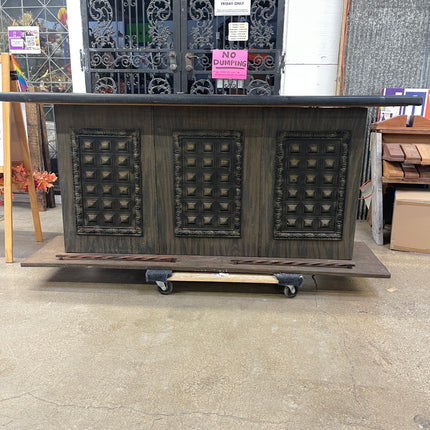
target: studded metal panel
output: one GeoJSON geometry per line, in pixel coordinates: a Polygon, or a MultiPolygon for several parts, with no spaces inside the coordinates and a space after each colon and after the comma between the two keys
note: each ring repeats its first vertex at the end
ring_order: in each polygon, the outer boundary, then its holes
{"type": "Polygon", "coordinates": [[[176,236],[205,237],[241,237],[241,197],[243,145],[241,132],[233,131],[203,131],[181,131],[174,133],[174,164],[176,219],[175,232],[176,236]]]}
{"type": "Polygon", "coordinates": [[[142,204],[141,189],[140,146],[138,131],[104,131],[91,129],[72,132],[73,178],[77,234],[116,235],[142,236],[142,223],[141,208],[142,204]]]}
{"type": "Polygon", "coordinates": [[[350,133],[345,131],[338,132],[281,132],[278,136],[277,146],[274,211],[274,239],[312,239],[341,240],[344,221],[344,209],[348,156],[348,144],[350,140],[350,133]]]}

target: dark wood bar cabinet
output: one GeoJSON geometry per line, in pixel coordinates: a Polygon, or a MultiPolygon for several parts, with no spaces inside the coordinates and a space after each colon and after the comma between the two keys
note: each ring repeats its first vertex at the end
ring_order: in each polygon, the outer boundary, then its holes
{"type": "Polygon", "coordinates": [[[3,94],[1,100],[55,104],[55,113],[66,253],[139,254],[162,256],[247,257],[351,260],[354,252],[354,237],[368,106],[421,104],[418,97],[283,97],[215,96],[207,97],[183,95],[149,96],[80,94],[3,94]]]}

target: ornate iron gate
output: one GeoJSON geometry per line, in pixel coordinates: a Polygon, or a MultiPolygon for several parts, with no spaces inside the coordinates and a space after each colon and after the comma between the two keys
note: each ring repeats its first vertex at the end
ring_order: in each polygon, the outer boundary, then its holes
{"type": "Polygon", "coordinates": [[[214,0],[82,0],[82,9],[84,17],[84,38],[83,67],[85,67],[87,91],[98,93],[157,94],[180,93],[203,94],[245,94],[262,95],[279,94],[282,59],[282,43],[284,8],[284,0],[252,0],[250,16],[214,16],[214,0]],[[246,80],[227,80],[211,79],[212,49],[248,49],[248,71],[246,80]],[[230,41],[228,32],[229,24],[235,22],[248,23],[248,41],[230,41]]]}

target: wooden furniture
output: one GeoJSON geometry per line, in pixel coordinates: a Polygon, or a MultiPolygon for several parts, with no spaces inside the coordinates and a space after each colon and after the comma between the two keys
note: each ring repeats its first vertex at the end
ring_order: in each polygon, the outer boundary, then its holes
{"type": "MultiPolygon", "coordinates": [[[[206,273],[215,272],[226,274],[252,274],[299,273],[305,275],[317,274],[321,275],[376,278],[390,278],[390,273],[386,268],[375,256],[364,242],[354,242],[353,260],[345,260],[282,258],[251,258],[196,256],[183,255],[167,256],[158,256],[142,254],[135,254],[111,255],[96,253],[66,253],[63,236],[58,236],[20,264],[24,267],[72,267],[85,269],[91,267],[96,268],[138,270],[153,269],[174,271],[174,275],[179,271],[206,273]]],[[[225,282],[229,282],[225,277],[225,282]]]]}
{"type": "Polygon", "coordinates": [[[205,271],[232,268],[233,272],[268,272],[297,270],[298,266],[314,270],[318,266],[353,270],[355,222],[368,106],[422,103],[418,97],[247,97],[170,95],[160,96],[24,94],[26,101],[53,103],[55,107],[63,210],[65,253],[58,258],[76,261],[101,260],[140,261],[142,268],[173,266],[186,271],[205,271]]]}
{"type": "Polygon", "coordinates": [[[366,120],[366,108],[328,109],[289,107],[264,107],[244,105],[204,106],[116,106],[56,105],[55,110],[57,125],[59,168],[62,186],[66,248],[67,252],[139,253],[163,255],[190,255],[321,258],[342,259],[352,258],[360,170],[366,120]]]}
{"type": "MultiPolygon", "coordinates": [[[[0,164],[0,171],[3,175],[4,181],[3,190],[5,233],[5,262],[13,262],[13,229],[12,206],[12,193],[14,186],[12,179],[12,161],[21,161],[28,172],[33,172],[27,137],[25,122],[20,102],[6,101],[2,103],[2,122],[3,128],[2,132],[3,136],[2,144],[3,158],[0,164]]],[[[17,81],[11,79],[11,72],[15,71],[9,54],[1,54],[0,58],[1,80],[1,90],[4,92],[13,92],[19,96],[17,81]]],[[[30,181],[28,187],[29,195],[36,240],[41,242],[43,239],[38,209],[36,192],[33,181],[30,181]]]]}
{"type": "MultiPolygon", "coordinates": [[[[46,127],[46,122],[43,105],[38,104],[27,104],[25,112],[26,116],[28,143],[33,169],[34,170],[51,172],[51,162],[49,154],[49,150],[48,137],[46,127]]],[[[54,188],[50,188],[46,191],[40,190],[41,191],[36,190],[38,206],[39,211],[45,211],[46,209],[55,207],[55,203],[54,188]]],[[[29,87],[27,91],[34,91],[34,87],[29,87]]]]}
{"type": "Polygon", "coordinates": [[[409,117],[403,115],[371,125],[371,153],[372,183],[372,234],[375,241],[378,245],[383,245],[383,229],[384,225],[383,202],[383,189],[386,184],[430,184],[430,120],[419,116],[409,117]]]}

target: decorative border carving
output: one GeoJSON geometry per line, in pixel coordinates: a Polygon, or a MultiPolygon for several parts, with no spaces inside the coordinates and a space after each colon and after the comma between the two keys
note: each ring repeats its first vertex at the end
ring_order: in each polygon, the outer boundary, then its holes
{"type": "Polygon", "coordinates": [[[141,180],[142,182],[141,167],[140,139],[139,130],[113,130],[91,129],[82,129],[80,130],[71,130],[72,162],[72,168],[74,195],[74,201],[76,225],[76,233],[80,235],[110,235],[133,236],[143,236],[142,201],[141,180]],[[132,183],[132,192],[129,200],[133,203],[132,214],[134,227],[108,227],[95,225],[91,226],[85,225],[85,211],[84,204],[87,197],[84,195],[83,186],[83,180],[84,168],[81,158],[82,153],[80,141],[84,137],[99,139],[99,138],[126,139],[130,142],[131,148],[127,155],[131,156],[130,157],[129,169],[133,178],[132,183]]]}
{"type": "MultiPolygon", "coordinates": [[[[241,211],[243,148],[243,136],[241,131],[194,131],[185,130],[173,132],[174,154],[174,187],[175,209],[175,235],[178,237],[214,237],[237,238],[241,236],[241,211]],[[228,228],[211,228],[205,229],[200,227],[192,228],[185,226],[183,220],[186,213],[186,203],[185,187],[184,146],[188,142],[192,142],[198,145],[216,142],[220,144],[227,143],[233,145],[230,154],[232,163],[229,168],[229,172],[232,178],[229,183],[233,196],[217,200],[216,198],[212,199],[217,204],[221,202],[229,205],[229,209],[225,214],[232,218],[228,228]]],[[[203,204],[206,199],[197,197],[195,200],[203,204]]],[[[202,216],[202,213],[198,212],[197,216],[202,216]]],[[[209,215],[214,214],[209,212],[209,215]]]]}
{"type": "MultiPolygon", "coordinates": [[[[318,240],[341,240],[343,232],[348,161],[349,151],[349,145],[351,138],[351,133],[348,131],[282,131],[278,133],[276,153],[276,164],[274,188],[274,218],[273,235],[274,239],[318,240]],[[290,231],[286,231],[283,226],[283,219],[285,216],[285,208],[289,202],[287,196],[287,187],[285,178],[288,171],[287,162],[286,145],[288,141],[297,141],[298,145],[304,145],[314,143],[319,144],[325,140],[334,142],[339,146],[337,163],[338,167],[335,172],[338,186],[335,189],[337,194],[335,215],[332,218],[334,228],[330,231],[319,231],[315,229],[312,231],[298,230],[295,228],[290,231]]],[[[299,175],[306,176],[306,170],[302,171],[299,175]]],[[[307,190],[304,186],[302,190],[307,190]]],[[[308,189],[312,192],[312,187],[308,189]]]]}

